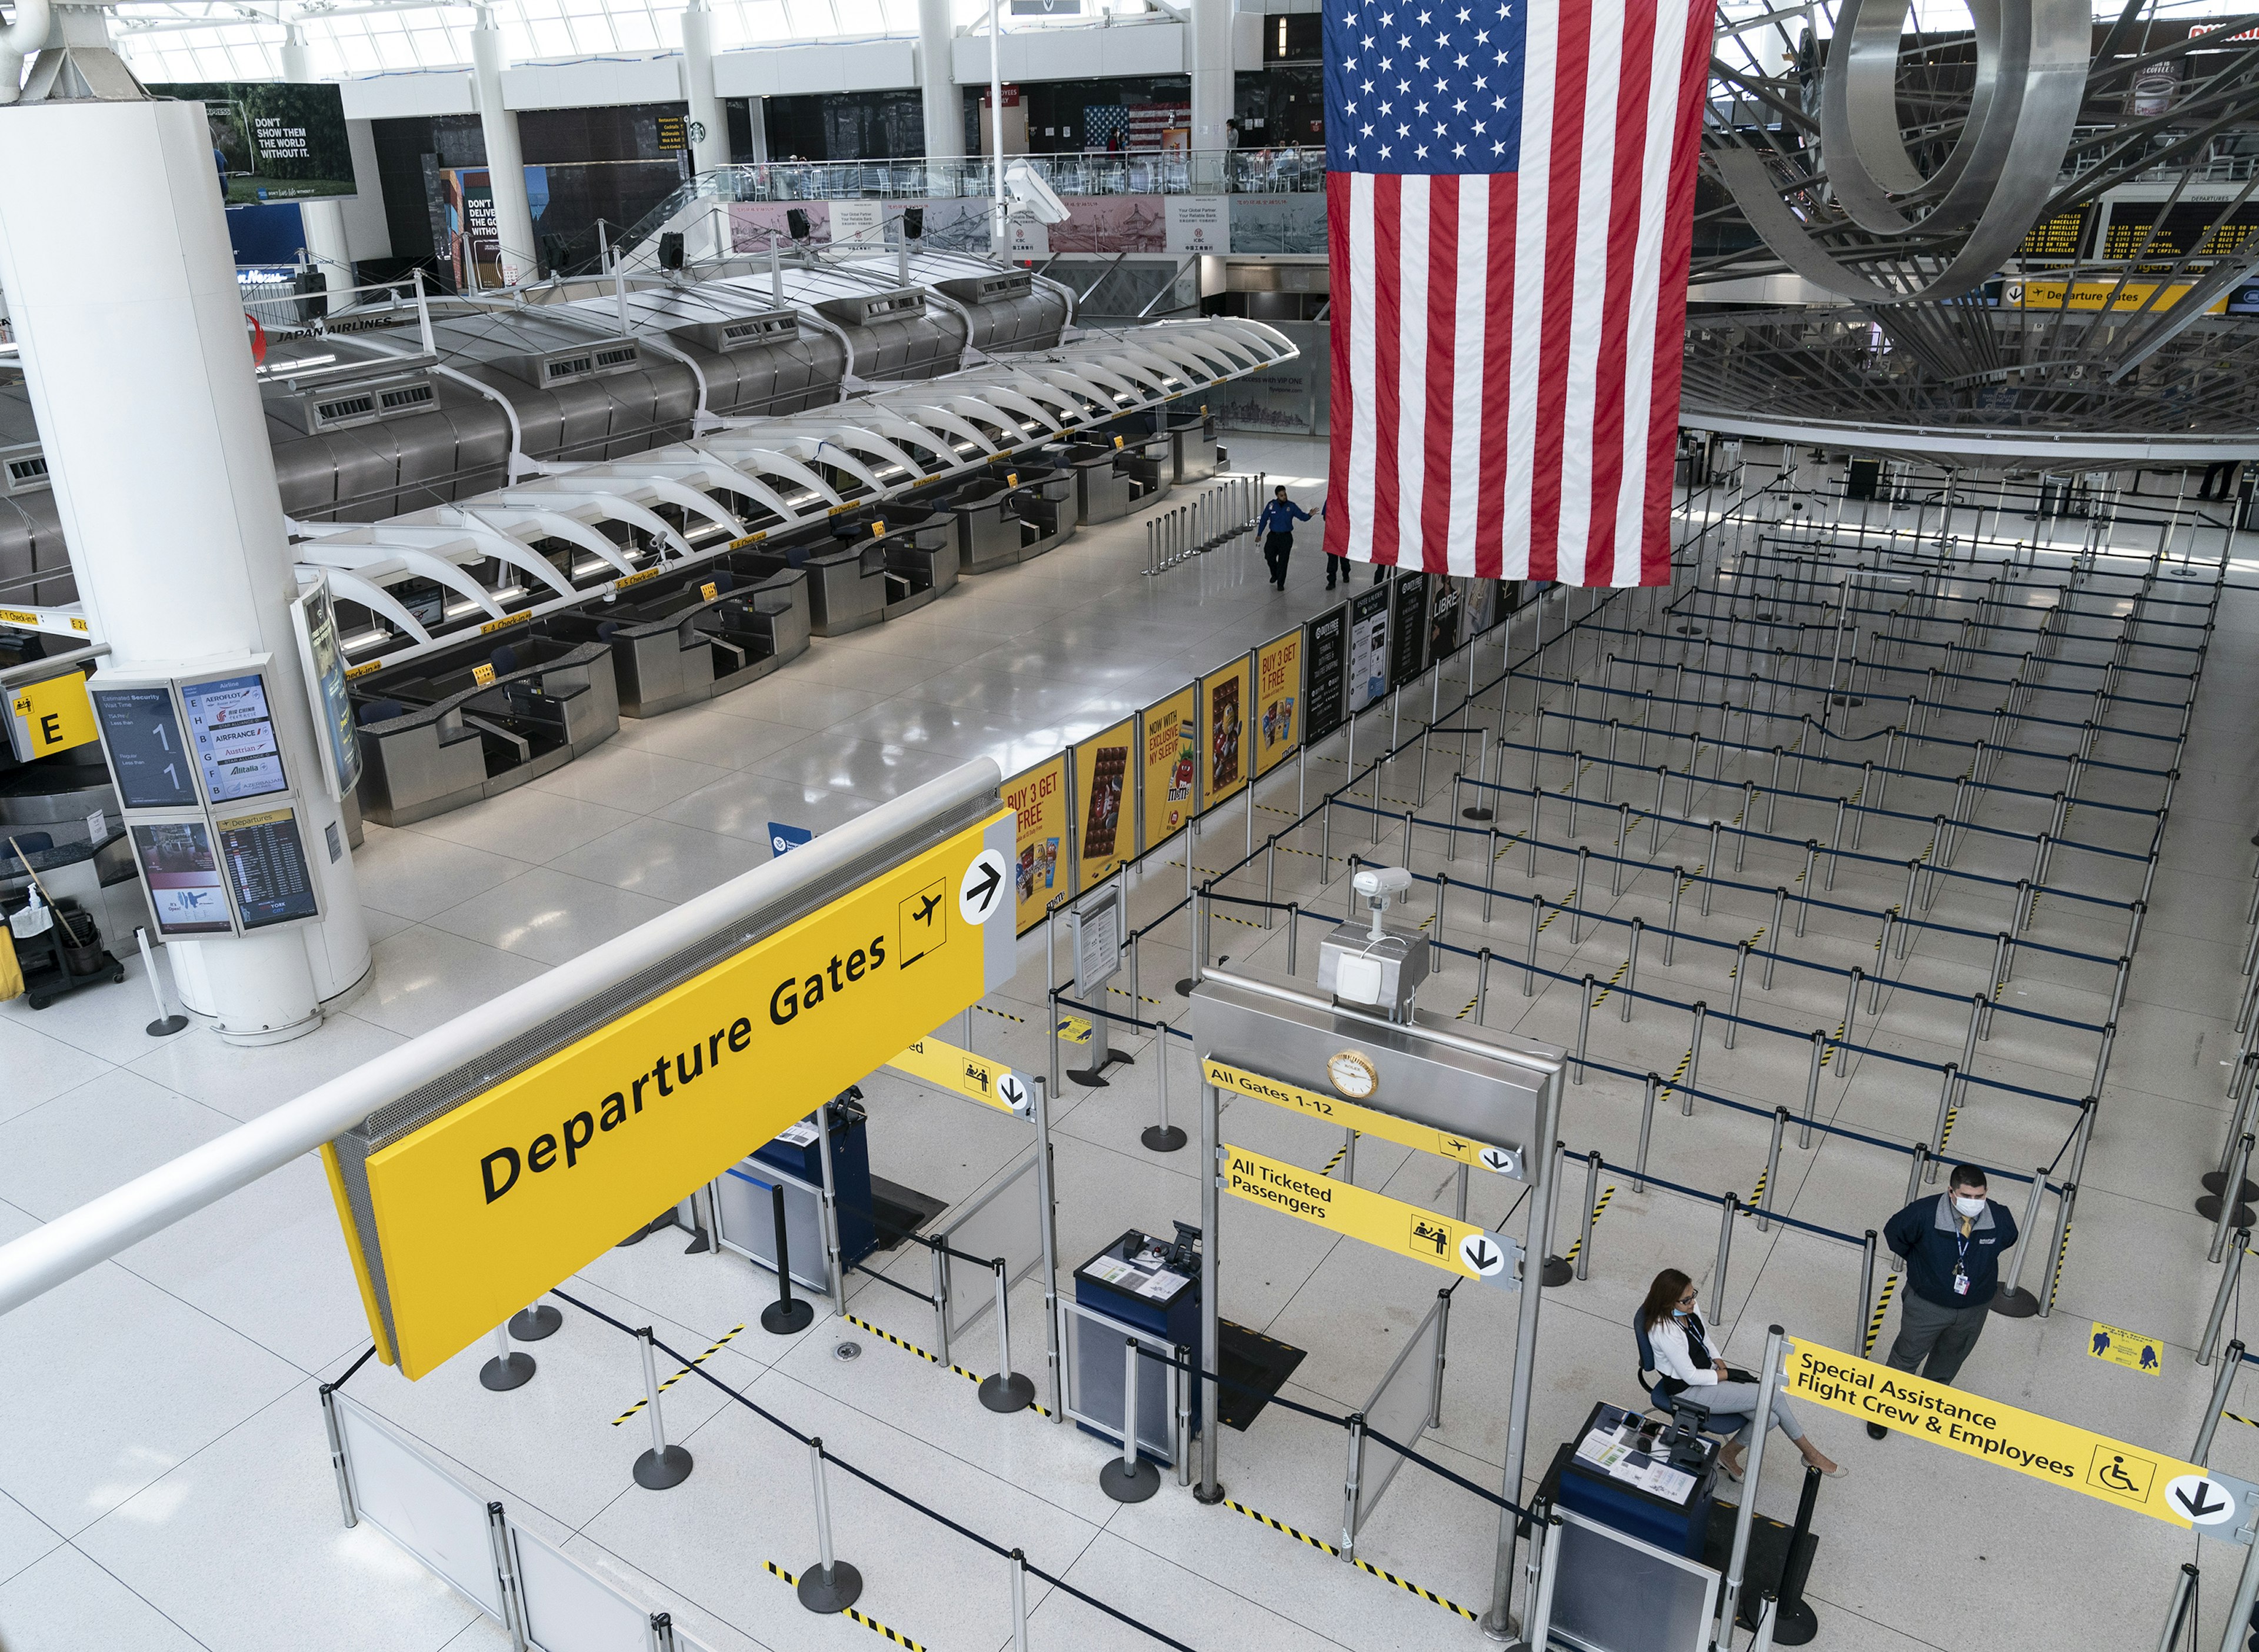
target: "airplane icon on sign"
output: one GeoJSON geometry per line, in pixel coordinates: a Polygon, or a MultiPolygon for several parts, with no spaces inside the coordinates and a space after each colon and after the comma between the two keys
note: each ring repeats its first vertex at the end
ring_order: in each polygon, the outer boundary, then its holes
{"type": "Polygon", "coordinates": [[[928,893],[911,916],[914,922],[923,923],[930,922],[932,914],[938,903],[940,897],[938,893],[928,893]]]}

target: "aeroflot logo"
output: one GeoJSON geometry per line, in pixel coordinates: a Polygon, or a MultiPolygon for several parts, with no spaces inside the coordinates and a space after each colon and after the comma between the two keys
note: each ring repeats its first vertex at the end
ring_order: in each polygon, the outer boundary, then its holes
{"type": "MultiPolygon", "coordinates": [[[[513,1143],[496,1147],[481,1158],[480,1171],[486,1204],[491,1205],[510,1193],[526,1174],[542,1175],[556,1168],[575,1170],[592,1150],[602,1150],[603,1136],[659,1105],[675,1099],[703,1077],[721,1071],[724,1054],[745,1055],[753,1041],[753,1022],[741,1015],[682,1050],[659,1054],[650,1067],[595,1102],[562,1120],[555,1130],[537,1134],[522,1150],[513,1143]]],[[[782,1027],[831,1001],[874,972],[887,958],[883,936],[874,936],[868,944],[843,957],[835,955],[811,974],[780,980],[768,1000],[768,1017],[773,1025],[782,1027]]]]}

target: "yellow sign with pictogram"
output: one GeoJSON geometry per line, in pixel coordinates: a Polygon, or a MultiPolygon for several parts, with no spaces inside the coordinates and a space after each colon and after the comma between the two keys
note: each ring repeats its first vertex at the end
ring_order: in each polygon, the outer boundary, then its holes
{"type": "Polygon", "coordinates": [[[1026,1087],[1006,1065],[930,1036],[915,1042],[885,1065],[896,1071],[1008,1112],[1024,1111],[1026,1087]]]}
{"type": "Polygon", "coordinates": [[[1512,1259],[1508,1245],[1482,1228],[1236,1146],[1226,1144],[1222,1149],[1226,1165],[1225,1190],[1239,1198],[1463,1277],[1502,1281],[1512,1259]]]}
{"type": "Polygon", "coordinates": [[[53,678],[18,686],[9,694],[9,709],[19,729],[21,749],[32,759],[95,742],[99,737],[82,672],[73,670],[53,678]]]}
{"type": "Polygon", "coordinates": [[[1519,1175],[1519,1154],[1511,1150],[1461,1136],[1332,1096],[1244,1071],[1209,1057],[1203,1065],[1206,1081],[1233,1095],[1264,1100],[1305,1115],[1486,1170],[1519,1175]]]}
{"type": "Polygon", "coordinates": [[[2193,1523],[2168,1496],[2168,1486],[2185,1476],[2203,1479],[2206,1470],[2184,1461],[1814,1343],[1792,1339],[1786,1349],[1785,1393],[2187,1528],[2193,1523]]]}
{"type": "Polygon", "coordinates": [[[2146,1374],[2157,1374],[2163,1368],[2164,1345],[2161,1340],[2144,1334],[2093,1321],[2087,1350],[2090,1356],[2146,1374]]]}

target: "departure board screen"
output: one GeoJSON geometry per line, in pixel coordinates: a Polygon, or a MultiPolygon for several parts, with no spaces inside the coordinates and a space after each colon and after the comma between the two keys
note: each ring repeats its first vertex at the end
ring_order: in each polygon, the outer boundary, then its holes
{"type": "Polygon", "coordinates": [[[90,694],[125,808],[194,808],[199,803],[181,725],[169,690],[161,685],[144,687],[92,688],[90,694]]]}
{"type": "Polygon", "coordinates": [[[212,803],[223,803],[285,790],[287,786],[263,678],[256,673],[181,687],[189,736],[212,803]]]}
{"type": "Polygon", "coordinates": [[[294,809],[283,808],[219,822],[220,854],[244,929],[247,931],[281,922],[317,916],[318,909],[294,809]]]}
{"type": "Polygon", "coordinates": [[[2101,255],[2113,260],[2141,259],[2142,270],[2162,270],[2179,257],[2219,258],[2236,253],[2259,229],[2259,203],[2248,202],[2235,208],[2217,229],[2213,226],[2229,203],[2222,201],[2183,202],[2177,203],[2120,201],[2113,203],[2101,255]]]}

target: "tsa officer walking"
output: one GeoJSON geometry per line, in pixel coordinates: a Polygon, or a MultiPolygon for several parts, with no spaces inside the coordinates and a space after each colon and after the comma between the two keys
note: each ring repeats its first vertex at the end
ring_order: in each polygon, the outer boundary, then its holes
{"type": "MultiPolygon", "coordinates": [[[[2006,1206],[1987,1199],[1987,1176],[1981,1167],[1960,1164],[1951,1171],[1946,1193],[1914,1201],[1889,1219],[1883,1235],[1892,1251],[1906,1260],[1908,1292],[1902,1298],[1900,1328],[1885,1362],[1892,1367],[1949,1385],[1978,1341],[1999,1285],[1999,1260],[2018,1241],[2018,1226],[2006,1206]]],[[[1885,1438],[1888,1430],[1871,1421],[1866,1430],[1875,1439],[1885,1438]]]]}
{"type": "Polygon", "coordinates": [[[1286,487],[1279,486],[1258,518],[1258,528],[1263,536],[1264,554],[1274,587],[1283,590],[1288,559],[1292,550],[1294,523],[1309,520],[1309,514],[1289,501],[1286,487]]]}

